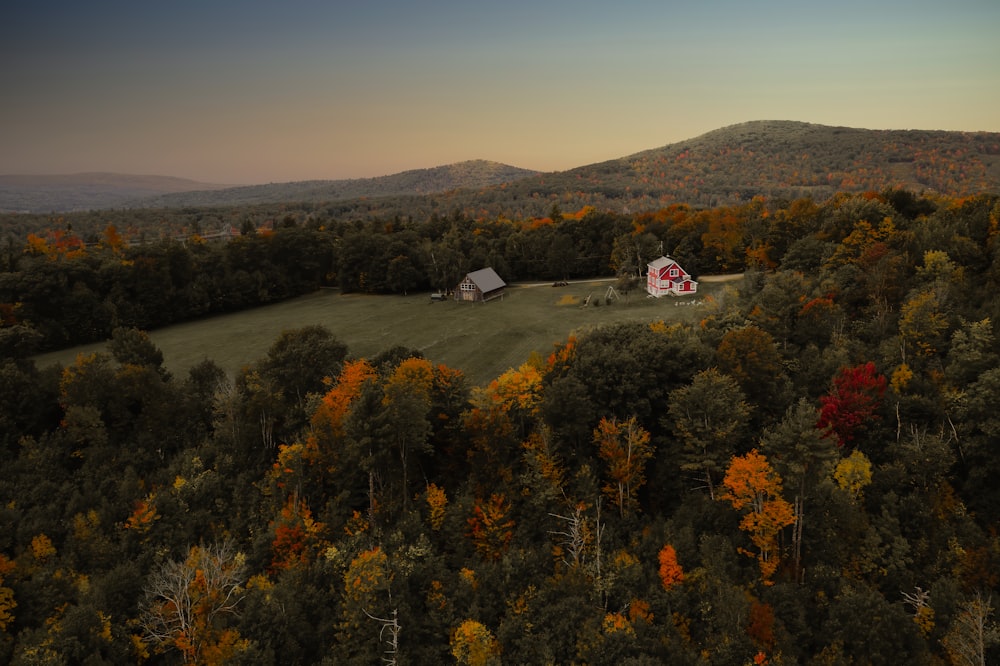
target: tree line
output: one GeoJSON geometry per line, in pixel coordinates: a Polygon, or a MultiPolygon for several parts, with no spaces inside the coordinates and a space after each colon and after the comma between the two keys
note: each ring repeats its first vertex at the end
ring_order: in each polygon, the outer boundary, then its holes
{"type": "MultiPolygon", "coordinates": [[[[470,386],[461,373],[399,346],[361,359],[320,326],[286,330],[263,357],[229,378],[210,360],[175,378],[146,334],[134,327],[113,328],[107,352],[80,357],[68,367],[35,368],[22,323],[3,326],[0,443],[8,459],[0,479],[0,661],[15,664],[393,663],[986,664],[1000,658],[995,611],[1000,555],[996,400],[1000,395],[996,333],[1000,204],[994,196],[948,201],[870,194],[827,202],[754,203],[743,219],[730,208],[710,212],[702,240],[725,262],[724,231],[736,226],[747,270],[736,294],[697,325],[657,321],[613,325],[568,338],[481,386],[470,386]]],[[[624,262],[647,242],[665,244],[701,213],[675,209],[632,219],[627,241],[611,237],[624,262]]]]}
{"type": "MultiPolygon", "coordinates": [[[[632,216],[599,211],[591,207],[565,214],[554,204],[547,217],[521,220],[497,219],[469,220],[460,214],[417,221],[407,218],[345,222],[316,212],[286,215],[280,221],[268,220],[266,228],[245,216],[235,237],[206,242],[202,225],[184,235],[147,240],[109,223],[100,233],[77,235],[71,227],[28,234],[20,247],[10,237],[0,257],[0,324],[28,326],[35,332],[40,351],[107,339],[117,327],[149,330],[186,320],[255,307],[331,286],[347,292],[397,294],[454,288],[467,272],[491,266],[508,282],[641,274],[648,262],[665,253],[674,256],[693,274],[741,271],[760,262],[773,266],[799,225],[837,215],[838,205],[817,206],[809,200],[767,202],[760,198],[739,206],[701,210],[682,204],[632,216]],[[788,228],[772,229],[776,222],[788,228]]],[[[888,193],[886,197],[907,200],[912,207],[936,207],[938,203],[925,199],[910,201],[905,193],[888,193]]]]}

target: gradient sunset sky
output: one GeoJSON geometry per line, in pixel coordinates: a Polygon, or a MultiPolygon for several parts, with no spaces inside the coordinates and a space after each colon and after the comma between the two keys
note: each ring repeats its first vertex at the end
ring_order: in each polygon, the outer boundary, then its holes
{"type": "Polygon", "coordinates": [[[566,1],[326,0],[75,1],[15,0],[2,9],[0,49],[0,174],[58,174],[94,171],[177,176],[215,183],[241,184],[376,176],[479,158],[545,171],[568,169],[688,139],[716,128],[750,120],[781,119],[876,129],[930,129],[1000,131],[1000,0],[840,0],[566,1]]]}

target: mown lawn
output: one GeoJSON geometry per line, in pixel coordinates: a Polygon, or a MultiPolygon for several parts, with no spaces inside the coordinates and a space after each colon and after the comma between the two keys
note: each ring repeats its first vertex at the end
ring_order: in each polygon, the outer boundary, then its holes
{"type": "MultiPolygon", "coordinates": [[[[594,327],[618,321],[698,321],[716,308],[725,297],[726,283],[702,281],[695,297],[653,299],[634,291],[628,303],[619,300],[608,306],[603,301],[609,282],[580,282],[561,287],[541,286],[509,286],[505,298],[485,304],[432,302],[427,293],[407,296],[371,296],[326,290],[274,305],[150,331],[151,340],[162,350],[167,368],[181,378],[190,367],[204,359],[211,359],[233,376],[241,367],[262,358],[281,331],[317,323],[328,328],[349,347],[350,355],[369,357],[397,345],[420,350],[430,361],[463,370],[472,385],[484,385],[509,368],[521,365],[533,351],[548,355],[554,344],[594,327]],[[588,294],[602,301],[600,306],[581,307],[588,294]]],[[[78,355],[106,349],[103,343],[53,352],[35,357],[39,367],[54,363],[70,364],[78,355]]]]}

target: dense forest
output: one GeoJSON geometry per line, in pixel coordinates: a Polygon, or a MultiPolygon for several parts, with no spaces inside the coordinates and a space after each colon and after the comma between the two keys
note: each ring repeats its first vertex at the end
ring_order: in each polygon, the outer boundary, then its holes
{"type": "Polygon", "coordinates": [[[1000,662],[995,604],[1000,585],[998,291],[1000,287],[1000,196],[948,198],[887,191],[838,195],[826,201],[763,199],[701,211],[679,204],[636,215],[551,210],[545,219],[470,221],[459,216],[345,223],[333,217],[287,218],[267,230],[250,224],[232,241],[170,240],[129,244],[112,224],[88,244],[64,227],[3,249],[0,279],[0,445],[6,458],[0,480],[0,662],[15,664],[523,664],[983,664],[1000,662]],[[289,328],[259,360],[229,378],[210,360],[174,377],[142,329],[294,295],[324,285],[375,293],[447,287],[466,268],[493,265],[514,279],[631,274],[661,252],[672,253],[695,273],[745,272],[737,296],[695,326],[662,321],[616,325],[569,337],[482,387],[402,346],[360,359],[322,327],[289,328]],[[81,356],[70,366],[38,369],[29,358],[36,349],[110,336],[108,352],[81,356]]]}

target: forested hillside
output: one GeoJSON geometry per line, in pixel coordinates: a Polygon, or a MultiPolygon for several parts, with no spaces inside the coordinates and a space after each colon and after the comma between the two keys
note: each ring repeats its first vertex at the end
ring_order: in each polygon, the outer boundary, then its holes
{"type": "Polygon", "coordinates": [[[0,175],[0,211],[43,213],[116,208],[121,207],[127,202],[172,192],[179,192],[196,190],[203,191],[227,187],[223,185],[204,183],[181,178],[103,173],[98,172],[61,175],[38,176],[24,175],[0,175]]]}
{"type": "Polygon", "coordinates": [[[536,216],[547,211],[552,199],[566,207],[594,206],[602,210],[651,211],[672,203],[712,206],[737,204],[759,196],[824,200],[838,192],[856,192],[902,186],[912,190],[957,196],[1000,191],[1000,133],[915,130],[874,130],[787,121],[754,121],[721,128],[693,138],[621,158],[559,172],[536,174],[506,168],[501,179],[451,179],[449,187],[435,187],[427,182],[433,172],[458,168],[464,165],[415,171],[389,178],[319,183],[294,183],[199,194],[171,194],[142,203],[159,207],[256,204],[286,202],[326,204],[337,202],[357,215],[373,209],[382,217],[414,212],[413,206],[394,199],[394,195],[440,193],[434,200],[447,211],[457,207],[469,217],[505,215],[513,217],[536,216]]]}
{"type": "Polygon", "coordinates": [[[292,202],[328,202],[344,200],[412,196],[445,192],[461,189],[478,189],[499,185],[534,175],[533,171],[486,160],[472,160],[431,168],[411,170],[388,176],[330,181],[306,181],[242,187],[209,192],[188,192],[149,197],[128,202],[131,207],[175,208],[183,207],[240,206],[252,204],[292,202]]]}
{"type": "Polygon", "coordinates": [[[387,220],[420,221],[435,217],[481,220],[543,218],[556,206],[570,212],[589,206],[600,212],[631,215],[677,205],[710,208],[744,204],[761,195],[771,200],[809,198],[821,203],[838,193],[904,188],[917,195],[962,197],[985,193],[1000,194],[1000,133],[913,130],[869,130],[786,121],[756,121],[722,128],[691,139],[617,159],[560,172],[539,173],[482,160],[409,171],[386,177],[335,181],[305,181],[117,200],[103,209],[59,214],[58,196],[49,192],[50,203],[28,208],[6,205],[3,198],[19,196],[15,188],[6,194],[0,177],[0,210],[40,210],[43,214],[0,214],[0,243],[10,237],[19,245],[27,234],[68,227],[88,242],[94,242],[109,223],[132,242],[280,223],[285,218],[377,222],[387,220]]]}
{"type": "Polygon", "coordinates": [[[249,186],[207,184],[176,178],[97,173],[54,176],[22,176],[0,175],[0,211],[49,214],[106,209],[165,208],[243,206],[264,203],[332,201],[376,197],[416,196],[464,188],[482,188],[530,176],[536,172],[485,160],[472,160],[432,168],[411,170],[382,177],[338,180],[316,180],[249,186]]]}
{"type": "Polygon", "coordinates": [[[0,329],[0,444],[6,457],[0,476],[0,661],[13,664],[363,664],[510,663],[669,664],[983,664],[1000,662],[996,611],[1000,566],[998,309],[1000,197],[925,197],[889,190],[828,199],[762,200],[703,211],[677,205],[634,217],[585,212],[522,222],[427,221],[426,228],[313,220],[218,244],[175,241],[128,248],[109,227],[98,245],[83,248],[63,234],[5,251],[0,329]],[[505,264],[515,275],[542,274],[567,264],[587,272],[635,267],[661,245],[698,272],[747,270],[736,299],[695,326],[656,321],[603,328],[563,340],[481,387],[403,347],[360,359],[322,327],[289,328],[258,361],[229,378],[209,359],[183,376],[173,376],[139,326],[157,325],[160,307],[173,317],[238,305],[214,301],[236,290],[251,302],[328,281],[349,289],[392,292],[394,273],[361,257],[406,258],[407,283],[432,286],[465,257],[505,264]],[[81,357],[69,367],[39,370],[28,358],[39,342],[64,343],[88,325],[87,336],[111,328],[110,353],[81,357]],[[60,304],[45,311],[43,293],[60,304]]]}

